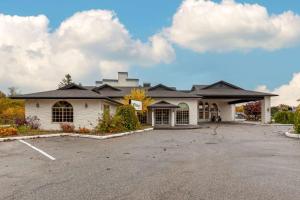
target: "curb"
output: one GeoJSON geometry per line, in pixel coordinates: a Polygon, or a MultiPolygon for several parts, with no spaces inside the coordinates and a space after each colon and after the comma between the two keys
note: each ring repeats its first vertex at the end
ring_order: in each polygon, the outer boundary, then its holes
{"type": "Polygon", "coordinates": [[[285,127],[293,126],[293,124],[280,124],[276,123],[266,124],[262,123],[248,122],[242,123],[244,122],[235,122],[239,124],[249,125],[253,125],[268,126],[287,126],[285,127]]]}
{"type": "Polygon", "coordinates": [[[285,132],[285,135],[290,138],[295,138],[300,139],[300,134],[296,134],[288,132],[285,132]]]}
{"type": "Polygon", "coordinates": [[[92,135],[81,134],[73,133],[62,133],[56,134],[40,135],[26,136],[10,137],[4,138],[0,138],[0,142],[4,142],[16,140],[24,140],[31,139],[44,138],[59,137],[66,136],[75,137],[86,138],[102,140],[107,139],[113,138],[120,137],[137,133],[139,133],[153,130],[153,128],[148,128],[140,130],[127,132],[114,134],[102,136],[92,135]]]}

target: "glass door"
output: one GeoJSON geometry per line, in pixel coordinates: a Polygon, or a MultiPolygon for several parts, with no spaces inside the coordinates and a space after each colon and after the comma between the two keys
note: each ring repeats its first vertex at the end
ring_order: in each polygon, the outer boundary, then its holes
{"type": "Polygon", "coordinates": [[[155,124],[158,125],[170,125],[170,114],[169,109],[155,109],[155,124]]]}

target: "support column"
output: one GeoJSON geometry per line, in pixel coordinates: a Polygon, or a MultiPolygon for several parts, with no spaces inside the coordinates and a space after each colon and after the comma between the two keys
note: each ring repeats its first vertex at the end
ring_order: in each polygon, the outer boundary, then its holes
{"type": "Polygon", "coordinates": [[[171,109],[171,126],[174,127],[175,125],[175,109],[171,109]]]}
{"type": "Polygon", "coordinates": [[[154,113],[154,109],[152,109],[151,112],[151,123],[154,128],[155,122],[154,113]]]}
{"type": "Polygon", "coordinates": [[[271,123],[271,98],[269,97],[264,97],[264,100],[261,100],[261,122],[264,124],[271,123]]]}

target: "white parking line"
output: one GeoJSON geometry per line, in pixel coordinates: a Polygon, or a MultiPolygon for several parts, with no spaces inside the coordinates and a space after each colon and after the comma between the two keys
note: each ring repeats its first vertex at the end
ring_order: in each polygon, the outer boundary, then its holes
{"type": "Polygon", "coordinates": [[[55,160],[57,160],[55,158],[43,151],[39,149],[28,143],[23,140],[17,140],[20,142],[27,145],[28,146],[42,154],[50,159],[54,161],[55,160]]]}

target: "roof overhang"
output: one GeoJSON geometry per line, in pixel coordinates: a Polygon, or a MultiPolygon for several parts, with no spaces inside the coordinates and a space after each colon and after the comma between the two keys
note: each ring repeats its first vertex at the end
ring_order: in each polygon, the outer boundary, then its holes
{"type": "Polygon", "coordinates": [[[179,106],[177,105],[175,105],[165,101],[161,101],[159,102],[158,102],[147,107],[154,109],[152,108],[179,108],[179,106]]]}

